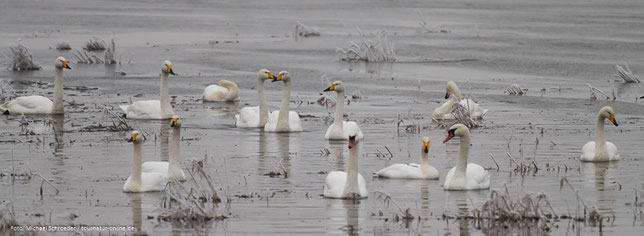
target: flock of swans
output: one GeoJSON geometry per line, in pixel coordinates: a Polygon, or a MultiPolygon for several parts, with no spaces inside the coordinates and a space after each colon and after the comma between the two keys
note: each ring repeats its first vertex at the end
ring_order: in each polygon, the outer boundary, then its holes
{"type": "MultiPolygon", "coordinates": [[[[174,112],[170,102],[168,87],[168,76],[174,74],[171,61],[165,61],[162,66],[160,80],[160,100],[137,101],[129,105],[120,106],[126,119],[169,119],[173,132],[168,162],[141,162],[141,145],[145,139],[139,131],[133,131],[129,140],[133,145],[133,158],[131,174],[123,186],[123,192],[162,191],[168,181],[185,181],[186,177],[180,165],[180,138],[181,120],[174,112]]],[[[243,107],[235,117],[235,127],[262,127],[264,132],[298,132],[303,130],[299,116],[295,111],[289,111],[289,104],[292,79],[288,71],[282,71],[276,76],[268,70],[260,69],[257,76],[259,105],[252,107],[243,107]],[[269,79],[273,82],[283,82],[283,91],[280,109],[270,113],[264,95],[264,82],[269,79]]],[[[366,198],[368,194],[365,178],[358,171],[358,151],[356,147],[364,136],[357,122],[343,120],[344,109],[345,87],[343,81],[334,81],[325,91],[333,91],[338,94],[333,124],[329,126],[324,136],[328,140],[348,140],[349,156],[347,171],[333,171],[328,174],[324,183],[323,196],[329,198],[366,198]]],[[[446,175],[443,186],[444,190],[467,190],[488,189],[490,185],[490,175],[482,166],[469,162],[470,130],[466,125],[456,123],[449,128],[443,144],[455,137],[459,138],[458,158],[455,166],[446,175]]],[[[60,114],[64,113],[63,98],[63,69],[72,69],[64,57],[57,57],[55,64],[54,102],[43,96],[36,95],[19,97],[0,105],[0,110],[6,115],[60,114]]],[[[618,126],[613,108],[606,106],[601,109],[597,115],[595,131],[595,141],[590,141],[583,146],[580,160],[593,162],[616,161],[620,159],[616,146],[604,138],[604,123],[606,119],[618,126]]],[[[377,177],[392,178],[438,180],[439,170],[429,164],[428,156],[430,145],[430,137],[423,137],[419,164],[393,164],[374,173],[377,177]]],[[[468,98],[463,99],[457,85],[450,80],[446,86],[445,103],[433,111],[433,117],[437,119],[453,119],[451,112],[453,103],[459,103],[469,111],[471,117],[481,119],[489,111],[468,98]]],[[[238,87],[234,82],[222,80],[217,85],[206,86],[202,97],[204,101],[238,101],[238,87]]]]}

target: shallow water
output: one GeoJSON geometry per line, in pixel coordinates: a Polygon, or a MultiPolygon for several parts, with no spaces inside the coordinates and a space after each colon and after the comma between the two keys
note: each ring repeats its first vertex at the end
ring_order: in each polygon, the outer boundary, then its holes
{"type": "MultiPolygon", "coordinates": [[[[636,234],[644,229],[642,210],[633,204],[643,189],[642,147],[644,106],[634,98],[644,94],[641,84],[618,84],[612,76],[615,64],[627,62],[637,76],[644,66],[642,33],[644,4],[639,1],[575,1],[563,3],[556,1],[453,1],[409,2],[381,1],[329,2],[280,0],[181,4],[170,1],[76,1],[72,2],[10,1],[3,3],[0,16],[6,27],[0,34],[0,48],[6,48],[21,38],[44,69],[40,71],[19,73],[0,71],[4,97],[22,92],[44,94],[51,92],[53,58],[62,55],[74,62],[72,53],[48,49],[59,40],[69,41],[74,49],[94,34],[109,40],[113,31],[122,64],[115,66],[72,64],[73,70],[65,72],[65,116],[28,117],[30,135],[24,135],[19,116],[0,116],[0,174],[35,172],[52,181],[58,192],[42,183],[40,178],[0,177],[0,199],[13,201],[20,223],[92,225],[133,225],[150,234],[176,234],[202,232],[237,234],[439,234],[547,234],[532,227],[498,232],[469,220],[446,219],[442,216],[470,215],[486,201],[491,191],[448,192],[441,189],[445,173],[455,164],[458,142],[442,143],[446,130],[431,123],[431,111],[443,101],[445,80],[456,80],[464,94],[472,97],[489,110],[480,128],[473,129],[470,161],[491,168],[491,189],[508,190],[514,197],[523,192],[546,193],[558,215],[575,215],[581,200],[608,218],[600,231],[599,227],[564,219],[557,221],[549,234],[636,234]],[[200,159],[207,155],[217,162],[212,173],[220,187],[219,196],[232,199],[229,205],[221,204],[220,213],[229,217],[196,230],[154,220],[161,193],[123,194],[120,188],[129,175],[132,149],[125,139],[129,132],[81,132],[84,127],[97,124],[110,125],[113,120],[104,113],[104,106],[117,112],[117,105],[139,100],[158,98],[158,67],[164,59],[171,59],[178,75],[170,78],[171,94],[177,96],[173,110],[183,118],[181,146],[184,170],[191,159],[200,159]],[[363,97],[345,106],[349,119],[359,121],[367,139],[359,143],[361,173],[366,177],[370,198],[359,201],[328,200],[320,196],[325,173],[346,168],[347,144],[324,141],[323,134],[332,121],[333,109],[296,101],[314,102],[328,85],[324,73],[330,81],[341,79],[346,83],[349,95],[359,90],[363,97]],[[288,71],[294,76],[291,109],[299,112],[306,132],[285,134],[263,133],[258,130],[233,128],[233,115],[245,105],[256,105],[256,70],[288,71]],[[385,27],[403,63],[339,63],[334,48],[348,46],[351,40],[359,40],[355,26],[367,34],[385,27]],[[607,139],[616,144],[624,160],[608,164],[579,163],[580,149],[592,136],[596,112],[605,104],[614,107],[620,126],[606,125],[607,139]],[[440,181],[393,180],[371,179],[371,173],[390,164],[418,162],[422,136],[431,136],[430,163],[441,171],[440,181]],[[240,103],[202,103],[199,99],[204,87],[220,79],[234,80],[242,88],[240,103]],[[318,28],[323,36],[294,40],[292,31],[298,21],[318,28]],[[614,85],[618,100],[589,100],[587,82],[609,93],[614,85]],[[515,173],[506,152],[518,160],[536,164],[541,170],[523,175],[515,173]],[[399,209],[384,199],[388,196],[417,218],[407,223],[393,220],[399,209]],[[505,96],[505,88],[516,82],[528,88],[528,96],[505,96]],[[406,123],[422,126],[420,134],[396,130],[399,115],[406,123]],[[473,59],[455,63],[424,63],[422,58],[473,59]],[[418,25],[420,12],[430,28],[448,33],[428,33],[418,25]],[[288,178],[264,175],[280,169],[280,163],[288,171],[288,178]],[[500,166],[499,172],[489,155],[493,153],[500,166]],[[114,76],[114,71],[126,71],[126,77],[114,76]],[[388,147],[394,158],[382,157],[388,147]],[[97,90],[77,90],[75,86],[86,86],[97,90]],[[571,184],[559,188],[563,177],[571,184]],[[38,86],[19,80],[46,83],[38,86]],[[325,148],[332,154],[321,155],[325,148]],[[55,125],[43,124],[52,119],[55,125]]],[[[148,140],[144,145],[144,160],[168,160],[168,121],[130,121],[134,127],[146,133],[148,140]]],[[[281,83],[265,84],[270,110],[278,109],[281,83]]]]}

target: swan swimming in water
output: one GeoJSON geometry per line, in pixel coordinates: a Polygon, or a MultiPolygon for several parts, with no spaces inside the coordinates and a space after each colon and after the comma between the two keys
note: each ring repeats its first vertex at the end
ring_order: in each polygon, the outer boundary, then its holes
{"type": "Polygon", "coordinates": [[[454,167],[447,173],[443,187],[446,190],[468,190],[489,189],[490,181],[490,177],[488,171],[481,166],[473,163],[468,163],[470,140],[470,133],[468,128],[462,124],[455,124],[449,128],[448,135],[442,143],[445,143],[457,135],[460,140],[458,155],[458,159],[455,167],[454,167]]]}
{"type": "Polygon", "coordinates": [[[168,162],[162,161],[152,161],[144,162],[141,168],[143,172],[153,172],[161,174],[166,175],[169,181],[177,180],[178,181],[186,181],[186,176],[181,168],[180,161],[180,141],[181,121],[178,116],[175,115],[172,119],[170,123],[170,127],[172,127],[172,138],[169,149],[169,158],[168,162]]]}
{"type": "Polygon", "coordinates": [[[476,119],[482,119],[483,117],[488,111],[487,109],[483,109],[475,102],[468,98],[466,99],[462,99],[461,92],[456,83],[452,81],[448,81],[446,87],[446,92],[445,99],[450,99],[444,103],[444,104],[437,108],[433,112],[433,118],[440,120],[445,119],[449,120],[455,118],[452,114],[452,107],[454,103],[458,101],[461,105],[467,109],[470,113],[471,118],[476,119]],[[453,93],[454,98],[450,98],[453,93]]]}
{"type": "Polygon", "coordinates": [[[206,87],[203,92],[202,97],[203,101],[212,102],[231,102],[235,101],[239,99],[238,92],[239,89],[236,83],[226,80],[221,80],[215,85],[211,85],[206,87]]]}
{"type": "Polygon", "coordinates": [[[355,130],[357,134],[357,139],[363,139],[364,136],[358,124],[354,121],[343,121],[344,109],[345,91],[345,87],[343,82],[338,80],[333,83],[326,89],[323,91],[333,91],[337,92],[337,96],[336,107],[333,124],[328,128],[325,135],[325,139],[330,140],[348,140],[350,131],[355,130]]]}
{"type": "Polygon", "coordinates": [[[40,114],[64,114],[63,97],[63,69],[71,69],[67,60],[62,56],[57,58],[54,66],[55,74],[53,102],[49,99],[45,97],[37,95],[18,97],[1,105],[0,106],[0,110],[4,115],[17,114],[31,115],[40,114]]]}
{"type": "Polygon", "coordinates": [[[595,132],[595,141],[590,141],[585,144],[582,149],[582,153],[580,157],[580,161],[600,162],[607,161],[616,161],[621,159],[620,155],[617,150],[616,146],[611,142],[606,142],[604,135],[604,122],[606,118],[616,126],[618,126],[613,109],[609,106],[605,106],[598,112],[596,121],[595,132]]]}
{"type": "Polygon", "coordinates": [[[289,111],[290,96],[291,86],[291,79],[290,74],[286,71],[281,71],[278,75],[272,82],[283,81],[284,86],[281,105],[279,111],[274,111],[270,113],[266,124],[264,128],[264,132],[298,132],[303,131],[299,116],[295,111],[289,111]]]}
{"type": "Polygon", "coordinates": [[[394,164],[384,168],[374,173],[379,177],[388,178],[413,179],[430,179],[434,180],[439,179],[439,171],[434,167],[429,164],[428,158],[428,154],[430,145],[430,141],[429,137],[423,137],[423,144],[421,152],[420,165],[416,164],[394,164]]]}
{"type": "Polygon", "coordinates": [[[356,147],[359,141],[356,131],[351,130],[348,144],[349,152],[349,161],[347,169],[347,172],[341,171],[333,171],[328,174],[325,180],[323,197],[327,198],[359,199],[369,197],[364,178],[358,171],[358,147],[356,147]]]}
{"type": "Polygon", "coordinates": [[[123,192],[134,193],[139,192],[160,191],[164,190],[165,186],[167,183],[167,174],[165,175],[158,173],[151,172],[151,173],[141,171],[141,146],[145,139],[140,132],[135,130],[131,134],[131,138],[127,141],[133,143],[133,158],[131,174],[127,179],[123,187],[123,192]]]}
{"type": "Polygon", "coordinates": [[[160,100],[155,100],[137,101],[129,105],[121,105],[120,107],[125,113],[125,117],[129,119],[171,119],[175,114],[170,103],[170,100],[168,86],[168,78],[169,74],[175,75],[172,68],[172,63],[167,60],[162,64],[160,86],[160,100]]]}
{"type": "Polygon", "coordinates": [[[235,115],[235,127],[264,127],[268,119],[268,115],[269,115],[267,103],[266,104],[264,93],[264,84],[265,80],[271,79],[275,79],[275,77],[269,70],[265,69],[261,69],[258,73],[257,77],[258,79],[257,83],[258,95],[259,102],[258,106],[248,107],[244,107],[240,110],[239,114],[235,115]]]}

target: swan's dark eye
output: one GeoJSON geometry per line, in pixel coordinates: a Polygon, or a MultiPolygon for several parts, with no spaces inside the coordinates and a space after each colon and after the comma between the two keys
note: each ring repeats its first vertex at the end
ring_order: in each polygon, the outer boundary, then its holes
{"type": "Polygon", "coordinates": [[[451,129],[447,132],[453,134],[454,133],[456,129],[451,129]]]}

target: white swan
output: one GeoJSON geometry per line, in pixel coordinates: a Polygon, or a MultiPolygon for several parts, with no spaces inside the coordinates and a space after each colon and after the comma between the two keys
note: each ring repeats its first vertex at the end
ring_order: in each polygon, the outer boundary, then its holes
{"type": "Polygon", "coordinates": [[[152,161],[144,162],[141,168],[142,172],[153,172],[161,174],[166,175],[169,181],[177,180],[178,181],[186,181],[186,176],[181,168],[180,161],[180,139],[181,121],[178,116],[175,115],[172,119],[170,125],[173,129],[172,135],[172,139],[170,143],[169,152],[169,162],[161,161],[152,161]]]}
{"type": "Polygon", "coordinates": [[[160,100],[153,100],[139,101],[135,102],[130,105],[121,105],[120,107],[125,113],[125,117],[129,119],[169,119],[174,116],[174,112],[170,103],[170,100],[168,88],[168,78],[169,74],[175,75],[172,68],[172,63],[167,60],[163,63],[161,71],[160,94],[160,100]]]}
{"type": "Polygon", "coordinates": [[[231,102],[235,101],[239,99],[238,92],[239,89],[236,83],[226,80],[221,80],[217,83],[219,84],[207,86],[204,90],[202,97],[203,101],[214,102],[231,102]]]}
{"type": "Polygon", "coordinates": [[[347,170],[347,172],[341,171],[333,171],[328,174],[325,180],[323,196],[327,198],[336,198],[353,199],[366,198],[368,197],[368,193],[364,179],[362,175],[358,173],[358,147],[354,146],[360,141],[356,138],[357,134],[354,129],[350,134],[348,146],[349,150],[349,160],[347,170]]]}
{"type": "Polygon", "coordinates": [[[363,133],[357,123],[353,121],[343,121],[344,110],[345,90],[344,83],[341,81],[336,81],[323,91],[333,91],[337,92],[337,96],[336,107],[333,124],[328,128],[325,135],[325,139],[330,140],[348,140],[350,131],[355,130],[357,134],[357,139],[363,139],[363,133]]]}
{"type": "Polygon", "coordinates": [[[443,188],[446,190],[466,190],[489,189],[490,181],[489,173],[481,166],[473,163],[468,163],[470,140],[470,133],[468,128],[462,124],[456,124],[451,126],[448,132],[448,135],[443,143],[447,142],[455,136],[459,136],[460,140],[457,163],[446,175],[443,188]]]}
{"type": "Polygon", "coordinates": [[[63,68],[71,69],[64,57],[57,57],[55,65],[55,74],[53,102],[49,99],[45,97],[36,95],[20,97],[0,105],[0,110],[4,115],[15,114],[64,114],[63,97],[63,68]]]}
{"type": "Polygon", "coordinates": [[[604,106],[599,112],[597,116],[596,122],[595,133],[595,141],[588,142],[583,146],[582,150],[582,154],[579,160],[584,161],[598,162],[607,161],[616,161],[621,159],[616,147],[613,143],[605,141],[604,132],[604,120],[608,118],[615,126],[618,126],[613,109],[609,106],[604,106]]]}
{"type": "Polygon", "coordinates": [[[131,175],[128,178],[123,186],[123,192],[139,192],[160,191],[164,190],[165,186],[167,183],[167,176],[159,173],[150,173],[141,171],[141,145],[145,139],[139,131],[132,131],[131,138],[127,141],[133,143],[133,159],[131,175]]]}
{"type": "Polygon", "coordinates": [[[240,110],[239,114],[235,115],[235,127],[264,127],[268,119],[268,107],[264,95],[264,81],[268,79],[275,79],[275,77],[269,70],[265,69],[261,69],[258,73],[257,78],[257,86],[259,102],[259,106],[248,107],[244,107],[240,110]]]}
{"type": "Polygon", "coordinates": [[[459,101],[460,104],[470,111],[471,118],[478,119],[482,119],[484,115],[488,112],[488,109],[483,109],[475,102],[468,98],[463,100],[461,95],[460,90],[456,84],[452,81],[448,81],[446,87],[446,92],[445,99],[450,99],[444,103],[444,104],[437,108],[433,112],[433,118],[440,120],[443,119],[454,119],[454,116],[452,114],[452,107],[455,101],[459,101]],[[455,99],[450,98],[453,93],[455,99]]]}
{"type": "Polygon", "coordinates": [[[429,137],[423,137],[423,144],[421,154],[420,165],[416,164],[394,164],[384,168],[374,173],[379,177],[389,178],[412,179],[434,179],[434,180],[439,178],[439,173],[437,169],[429,164],[428,158],[428,154],[430,145],[430,141],[429,137]]]}
{"type": "Polygon", "coordinates": [[[290,96],[291,84],[291,79],[290,74],[286,71],[281,71],[278,75],[272,82],[280,81],[284,81],[284,86],[282,98],[282,102],[279,111],[274,111],[270,113],[266,124],[264,128],[264,132],[298,132],[303,131],[300,120],[299,115],[294,111],[289,111],[290,96]]]}

